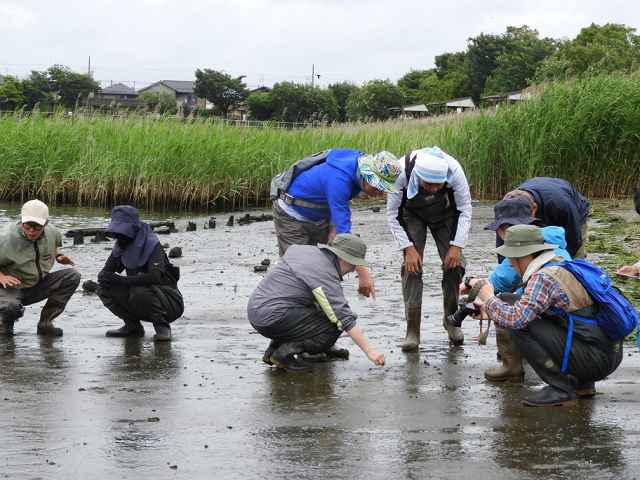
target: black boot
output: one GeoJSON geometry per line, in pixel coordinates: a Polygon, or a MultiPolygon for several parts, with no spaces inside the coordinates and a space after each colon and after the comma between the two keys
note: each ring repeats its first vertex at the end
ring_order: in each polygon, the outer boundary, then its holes
{"type": "Polygon", "coordinates": [[[144,329],[140,321],[135,321],[127,320],[121,328],[117,329],[113,329],[109,330],[105,333],[106,337],[113,337],[117,338],[128,337],[143,337],[145,333],[144,329]]]}
{"type": "Polygon", "coordinates": [[[289,372],[306,372],[311,370],[311,366],[295,357],[296,354],[299,354],[303,351],[301,342],[293,342],[291,343],[285,343],[280,345],[273,353],[270,358],[272,364],[289,372]]]}
{"type": "Polygon", "coordinates": [[[581,399],[590,398],[594,397],[596,395],[595,382],[579,382],[576,387],[576,393],[577,397],[581,399]]]}
{"type": "Polygon", "coordinates": [[[571,406],[576,404],[576,395],[556,388],[549,385],[543,388],[539,391],[534,392],[523,398],[522,403],[527,406],[539,407],[548,406],[571,406]]]}
{"type": "Polygon", "coordinates": [[[164,341],[171,341],[171,328],[169,324],[165,322],[154,322],[153,324],[156,332],[152,340],[159,342],[164,341]]]}
{"type": "Polygon", "coordinates": [[[37,326],[37,335],[46,336],[57,337],[61,337],[63,334],[63,330],[54,326],[52,322],[48,321],[40,321],[37,326]]]}
{"type": "Polygon", "coordinates": [[[326,351],[326,355],[328,358],[348,360],[349,358],[349,350],[341,348],[337,348],[333,346],[326,351]]]}
{"type": "Polygon", "coordinates": [[[41,312],[40,319],[37,325],[37,335],[56,337],[61,337],[63,334],[63,330],[54,326],[53,324],[53,320],[64,311],[64,305],[57,304],[49,300],[44,306],[41,312]]]}
{"type": "Polygon", "coordinates": [[[274,351],[279,347],[280,343],[275,341],[276,340],[271,340],[268,347],[267,348],[264,353],[262,359],[263,362],[269,365],[273,365],[273,363],[270,358],[274,351]]]}
{"type": "Polygon", "coordinates": [[[7,337],[13,337],[14,335],[14,320],[2,320],[2,326],[3,330],[2,333],[7,337]]]}

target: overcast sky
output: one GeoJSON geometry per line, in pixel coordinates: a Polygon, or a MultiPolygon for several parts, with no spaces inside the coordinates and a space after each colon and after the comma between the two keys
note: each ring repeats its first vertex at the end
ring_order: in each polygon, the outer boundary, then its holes
{"type": "Polygon", "coordinates": [[[529,25],[545,36],[557,38],[574,38],[581,28],[593,23],[617,22],[640,28],[640,2],[629,0],[588,0],[572,1],[550,0],[521,1],[513,0],[443,0],[438,2],[414,0],[92,0],[0,0],[0,74],[26,76],[31,69],[42,70],[53,64],[64,64],[78,71],[87,72],[89,55],[95,79],[106,85],[120,81],[139,88],[160,79],[193,80],[195,68],[211,68],[246,77],[248,86],[269,85],[281,80],[309,82],[313,63],[321,85],[346,80],[359,83],[378,78],[396,80],[411,69],[432,68],[435,54],[464,50],[468,38],[483,33],[503,33],[508,25],[529,25]]]}

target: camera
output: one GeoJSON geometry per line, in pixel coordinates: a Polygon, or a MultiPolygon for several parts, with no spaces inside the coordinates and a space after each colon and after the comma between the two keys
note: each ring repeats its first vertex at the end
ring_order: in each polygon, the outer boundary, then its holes
{"type": "Polygon", "coordinates": [[[457,327],[461,327],[463,321],[470,315],[479,315],[480,311],[466,295],[460,298],[458,303],[458,307],[457,311],[451,314],[446,317],[446,321],[450,326],[457,327]]]}

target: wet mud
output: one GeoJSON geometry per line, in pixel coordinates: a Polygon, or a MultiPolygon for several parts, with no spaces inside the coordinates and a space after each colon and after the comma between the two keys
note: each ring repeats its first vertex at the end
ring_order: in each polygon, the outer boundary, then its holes
{"type": "MultiPolygon", "coordinates": [[[[331,479],[458,478],[533,479],[542,478],[640,479],[640,357],[634,344],[627,344],[623,364],[610,378],[597,384],[598,395],[571,408],[532,409],[520,405],[521,394],[540,383],[529,368],[524,385],[491,385],[484,380],[483,371],[496,363],[493,328],[486,345],[477,345],[478,323],[464,323],[465,345],[451,348],[441,325],[440,267],[433,241],[427,247],[422,344],[420,353],[405,355],[399,349],[404,332],[399,272],[400,256],[389,235],[383,213],[361,205],[354,213],[354,228],[370,245],[368,256],[377,286],[377,300],[357,298],[355,277],[346,277],[345,290],[368,338],[386,355],[386,367],[374,367],[347,337],[337,342],[351,351],[351,360],[315,364],[312,374],[288,374],[268,367],[260,361],[267,340],[254,333],[246,320],[245,307],[249,294],[264,274],[253,271],[265,259],[277,260],[277,249],[271,221],[230,227],[219,216],[217,229],[202,229],[209,217],[173,217],[180,232],[161,237],[173,247],[181,247],[183,256],[174,260],[182,269],[181,289],[185,297],[186,315],[173,324],[173,343],[153,344],[150,324],[143,339],[105,339],[104,331],[120,324],[93,295],[77,291],[57,325],[65,329],[62,339],[39,339],[35,334],[39,305],[28,307],[25,316],[16,325],[16,337],[0,339],[0,478],[208,478],[331,479]],[[197,231],[185,232],[188,220],[197,223],[197,231]]],[[[489,205],[476,205],[471,244],[465,251],[470,273],[485,274],[493,263],[491,235],[481,228],[493,214],[489,205]]],[[[89,242],[75,246],[66,238],[65,252],[75,260],[85,280],[94,280],[107,256],[110,244],[89,242]]],[[[63,229],[101,227],[108,212],[71,211],[52,220],[63,229]]],[[[147,220],[167,220],[166,216],[151,217],[147,220]]],[[[4,219],[15,211],[0,211],[4,219]]]]}

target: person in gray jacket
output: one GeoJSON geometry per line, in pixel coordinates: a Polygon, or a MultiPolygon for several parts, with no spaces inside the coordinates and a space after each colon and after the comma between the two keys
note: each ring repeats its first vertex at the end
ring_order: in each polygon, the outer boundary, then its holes
{"type": "Polygon", "coordinates": [[[344,295],[341,283],[343,276],[354,271],[357,266],[365,266],[366,244],[354,234],[339,234],[326,245],[291,245],[274,269],[262,280],[250,297],[247,308],[249,322],[260,334],[272,340],[263,357],[263,361],[289,371],[306,371],[311,368],[296,356],[303,353],[314,354],[335,352],[334,344],[344,330],[375,365],[384,365],[384,355],[378,352],[368,343],[356,321],[357,315],[352,312],[344,295]]]}

